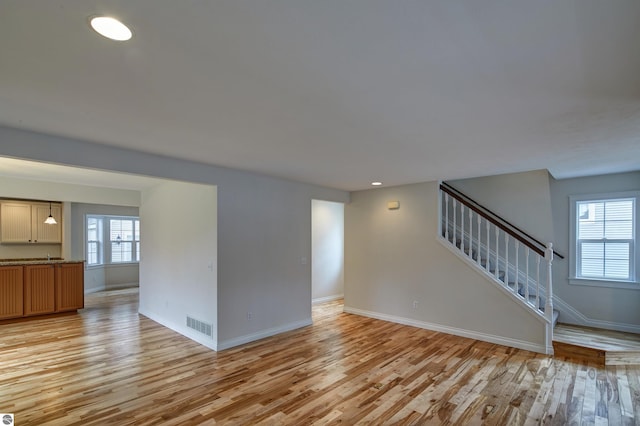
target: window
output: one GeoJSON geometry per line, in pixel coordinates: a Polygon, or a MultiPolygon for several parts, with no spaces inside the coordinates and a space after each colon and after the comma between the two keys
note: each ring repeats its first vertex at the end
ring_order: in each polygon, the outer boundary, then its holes
{"type": "Polygon", "coordinates": [[[635,283],[638,260],[636,251],[637,193],[625,193],[602,196],[571,197],[572,217],[572,239],[575,243],[572,256],[573,279],[606,282],[635,283]]]}
{"type": "Polygon", "coordinates": [[[87,240],[86,257],[88,266],[125,263],[139,262],[140,256],[140,222],[138,217],[121,217],[88,215],[86,220],[87,226],[87,240]]]}

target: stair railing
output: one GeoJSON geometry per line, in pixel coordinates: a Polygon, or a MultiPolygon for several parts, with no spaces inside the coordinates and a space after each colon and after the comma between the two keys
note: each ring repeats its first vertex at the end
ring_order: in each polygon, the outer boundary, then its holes
{"type": "Polygon", "coordinates": [[[552,264],[554,255],[561,256],[554,252],[552,243],[544,245],[529,235],[479,204],[446,183],[441,183],[440,188],[441,217],[440,224],[440,236],[463,257],[505,289],[517,300],[546,321],[546,341],[547,353],[552,353],[553,327],[554,323],[552,277],[552,264]]]}

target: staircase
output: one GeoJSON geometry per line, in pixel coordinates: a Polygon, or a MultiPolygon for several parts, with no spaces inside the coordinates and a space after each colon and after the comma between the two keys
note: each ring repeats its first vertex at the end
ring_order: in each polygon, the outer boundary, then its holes
{"type": "Polygon", "coordinates": [[[551,243],[545,245],[444,182],[440,186],[440,239],[443,244],[510,295],[516,303],[520,303],[546,323],[546,354],[553,354],[553,329],[558,319],[558,312],[553,309],[552,274],[552,265],[554,254],[551,243]]]}

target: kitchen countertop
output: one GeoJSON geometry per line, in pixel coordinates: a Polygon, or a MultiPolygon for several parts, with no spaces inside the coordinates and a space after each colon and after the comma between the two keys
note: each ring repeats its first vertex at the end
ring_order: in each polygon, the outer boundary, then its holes
{"type": "Polygon", "coordinates": [[[50,264],[55,265],[55,264],[78,263],[82,263],[85,261],[83,260],[65,259],[53,258],[49,260],[46,258],[40,258],[36,259],[0,259],[0,266],[14,266],[27,265],[50,264]]]}

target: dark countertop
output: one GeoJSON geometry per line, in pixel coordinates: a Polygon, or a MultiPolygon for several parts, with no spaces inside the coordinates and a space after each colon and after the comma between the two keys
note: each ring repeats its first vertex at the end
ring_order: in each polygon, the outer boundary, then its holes
{"type": "Polygon", "coordinates": [[[29,259],[0,259],[0,266],[13,266],[28,265],[49,264],[56,265],[54,264],[77,263],[83,263],[85,260],[64,259],[56,258],[52,258],[49,260],[46,258],[33,258],[29,259]]]}

